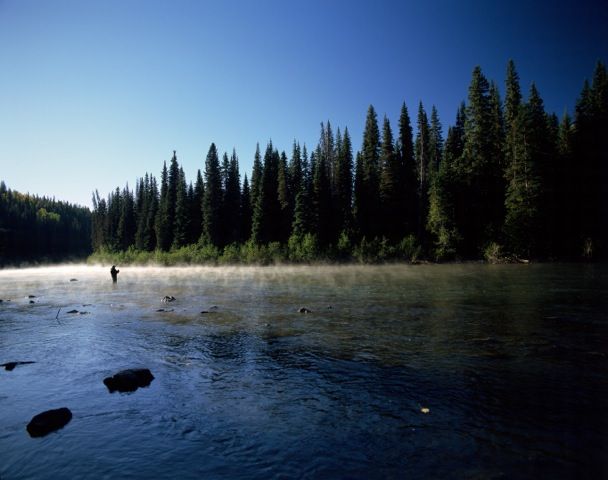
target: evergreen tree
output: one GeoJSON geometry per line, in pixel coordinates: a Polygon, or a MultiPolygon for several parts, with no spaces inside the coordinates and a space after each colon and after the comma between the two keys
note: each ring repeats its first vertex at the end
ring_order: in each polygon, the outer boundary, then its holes
{"type": "Polygon", "coordinates": [[[322,151],[322,145],[321,142],[315,156],[313,176],[313,199],[312,203],[313,209],[313,214],[316,221],[316,232],[319,243],[323,247],[327,246],[332,242],[333,238],[331,198],[330,180],[328,174],[327,161],[327,157],[322,151]]]}
{"type": "Polygon", "coordinates": [[[276,220],[280,215],[281,210],[278,197],[278,172],[279,156],[278,151],[274,150],[271,142],[269,142],[264,157],[264,163],[259,192],[259,196],[254,207],[254,211],[252,225],[252,238],[256,244],[265,244],[270,242],[279,240],[280,225],[276,220]]]}
{"type": "Polygon", "coordinates": [[[376,113],[372,105],[368,109],[359,164],[357,165],[355,185],[355,212],[357,225],[360,235],[369,239],[377,236],[379,232],[379,212],[380,208],[379,183],[380,137],[376,113]]]}
{"type": "Polygon", "coordinates": [[[349,232],[352,227],[352,207],[353,185],[353,157],[351,139],[347,128],[345,128],[344,134],[340,139],[337,157],[336,179],[335,183],[336,225],[338,232],[349,232]]]}
{"type": "Polygon", "coordinates": [[[465,240],[464,253],[467,257],[477,257],[489,242],[498,238],[501,228],[505,202],[495,192],[500,192],[504,181],[501,177],[500,158],[496,158],[496,151],[493,144],[493,134],[494,128],[489,83],[481,71],[480,67],[476,67],[473,72],[471,83],[469,89],[469,102],[467,106],[465,125],[465,139],[463,153],[459,163],[459,169],[465,182],[463,191],[469,214],[463,219],[463,224],[458,226],[465,240]]]}
{"type": "Polygon", "coordinates": [[[418,236],[419,240],[425,245],[427,241],[426,236],[425,229],[428,213],[428,195],[430,175],[429,170],[431,166],[431,157],[432,153],[431,148],[430,127],[427,115],[422,103],[420,101],[418,111],[417,124],[418,130],[415,145],[415,150],[418,182],[417,199],[417,214],[418,236]]]}
{"type": "Polygon", "coordinates": [[[259,201],[262,181],[263,168],[260,150],[259,143],[256,143],[256,148],[252,170],[250,194],[251,196],[251,204],[254,211],[259,201]]]}
{"type": "Polygon", "coordinates": [[[427,227],[434,240],[434,257],[439,260],[454,258],[459,250],[459,243],[462,239],[457,228],[458,220],[458,213],[466,214],[461,203],[459,193],[461,186],[458,169],[458,160],[462,156],[464,140],[465,107],[463,103],[458,111],[455,125],[449,128],[442,159],[437,174],[432,177],[429,196],[429,211],[427,227]]]}
{"type": "Polygon", "coordinates": [[[176,249],[186,245],[188,240],[190,206],[188,200],[187,186],[184,172],[181,166],[178,171],[178,177],[176,187],[176,199],[173,237],[172,247],[176,249]]]}
{"type": "Polygon", "coordinates": [[[171,243],[170,226],[171,225],[169,217],[170,213],[168,187],[168,170],[165,162],[162,169],[159,205],[155,222],[156,242],[156,247],[163,251],[167,251],[170,247],[171,243]]]}
{"type": "Polygon", "coordinates": [[[247,175],[245,175],[242,188],[240,212],[241,217],[241,230],[240,228],[241,236],[240,241],[243,242],[251,237],[252,217],[253,214],[251,202],[250,189],[247,175]]]}
{"type": "Polygon", "coordinates": [[[202,243],[220,246],[223,244],[221,224],[222,200],[222,179],[217,149],[214,143],[212,143],[207,154],[205,165],[205,183],[203,203],[203,226],[201,238],[202,243]]]}
{"type": "Polygon", "coordinates": [[[191,203],[190,224],[190,228],[189,243],[193,244],[197,242],[202,234],[203,220],[204,183],[203,177],[199,168],[197,171],[197,175],[193,190],[193,194],[191,203]]]}
{"type": "Polygon", "coordinates": [[[517,116],[512,124],[514,147],[510,155],[512,160],[506,171],[507,184],[505,229],[507,233],[512,251],[517,255],[528,257],[538,255],[543,231],[542,214],[542,178],[540,173],[546,160],[546,152],[547,124],[543,104],[533,83],[532,85],[528,103],[520,108],[517,116]]]}
{"type": "Polygon", "coordinates": [[[225,243],[229,244],[238,242],[240,238],[241,220],[240,216],[241,200],[240,177],[238,159],[235,149],[226,165],[226,175],[224,197],[223,205],[224,209],[223,221],[225,226],[225,243]]]}
{"type": "Polygon", "coordinates": [[[381,221],[381,234],[394,241],[400,237],[402,232],[399,223],[395,221],[398,217],[400,213],[400,199],[399,191],[403,186],[399,184],[400,176],[400,162],[394,147],[393,136],[389,121],[385,114],[383,125],[382,143],[380,161],[381,168],[380,177],[381,221]]]}
{"type": "Polygon", "coordinates": [[[279,159],[278,168],[278,193],[277,191],[280,208],[280,216],[277,220],[279,223],[279,238],[282,243],[286,243],[289,238],[291,231],[291,227],[293,220],[293,206],[291,203],[290,183],[287,166],[287,157],[284,151],[282,152],[279,159]]]}
{"type": "Polygon", "coordinates": [[[412,129],[408,111],[405,102],[402,106],[399,121],[399,137],[398,141],[399,149],[400,171],[399,179],[397,183],[401,188],[398,189],[399,198],[398,203],[400,210],[394,222],[400,226],[399,237],[417,232],[417,178],[412,129]]]}

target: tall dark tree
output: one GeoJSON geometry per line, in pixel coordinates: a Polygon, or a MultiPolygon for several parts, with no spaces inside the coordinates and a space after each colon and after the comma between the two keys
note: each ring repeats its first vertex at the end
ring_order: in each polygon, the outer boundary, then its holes
{"type": "Polygon", "coordinates": [[[223,244],[221,223],[222,201],[222,177],[217,149],[214,143],[212,143],[207,154],[205,165],[205,185],[203,203],[203,226],[201,238],[201,242],[218,246],[223,244]]]}
{"type": "Polygon", "coordinates": [[[542,190],[542,178],[541,173],[546,157],[547,121],[542,101],[534,84],[532,84],[528,103],[520,108],[517,116],[512,124],[514,147],[510,155],[511,161],[506,170],[507,188],[505,205],[506,209],[505,227],[511,249],[516,254],[527,258],[538,255],[543,231],[542,217],[543,213],[542,190]]]}
{"type": "Polygon", "coordinates": [[[377,115],[371,104],[368,109],[363,139],[360,161],[355,173],[358,177],[355,181],[355,211],[356,223],[361,237],[373,238],[377,236],[379,232],[380,221],[379,216],[380,206],[379,183],[380,143],[380,134],[377,121],[377,115]]]}
{"type": "Polygon", "coordinates": [[[336,226],[338,232],[349,232],[352,227],[352,208],[353,186],[353,160],[352,145],[348,129],[349,128],[345,128],[344,135],[340,137],[339,147],[337,155],[337,162],[335,186],[335,198],[336,226]]]}
{"type": "Polygon", "coordinates": [[[188,240],[189,224],[190,220],[189,216],[190,210],[187,187],[185,176],[183,169],[180,167],[178,171],[178,176],[176,188],[176,195],[175,216],[173,224],[173,239],[172,248],[179,248],[187,244],[188,240]]]}
{"type": "Polygon", "coordinates": [[[459,164],[459,168],[465,182],[464,187],[465,202],[468,206],[468,216],[463,219],[463,224],[459,226],[465,239],[464,254],[468,257],[478,257],[485,246],[500,235],[505,201],[497,196],[496,192],[501,190],[504,180],[502,179],[500,159],[496,158],[493,137],[492,107],[489,84],[480,67],[476,67],[473,72],[468,98],[465,125],[465,138],[463,154],[459,164]]]}
{"type": "Polygon", "coordinates": [[[189,243],[193,244],[197,242],[202,234],[203,220],[204,183],[203,177],[199,168],[198,170],[195,183],[194,185],[192,199],[190,207],[190,224],[189,243]]]}
{"type": "Polygon", "coordinates": [[[413,136],[410,118],[405,102],[402,105],[399,121],[399,132],[398,145],[400,165],[400,174],[398,184],[402,187],[398,190],[400,210],[395,221],[400,227],[400,236],[407,234],[414,234],[417,230],[417,181],[416,164],[414,154],[414,149],[413,136]]]}
{"type": "Polygon", "coordinates": [[[255,204],[254,209],[252,225],[252,238],[256,244],[264,244],[279,240],[280,236],[280,224],[276,221],[280,216],[281,209],[278,197],[278,177],[279,161],[280,157],[278,151],[274,150],[271,142],[268,143],[264,157],[264,164],[259,192],[259,196],[255,204]]]}
{"type": "Polygon", "coordinates": [[[392,132],[388,118],[385,115],[383,123],[382,143],[380,161],[381,168],[380,177],[381,219],[381,234],[392,240],[397,240],[401,234],[401,229],[399,223],[395,221],[398,217],[400,213],[400,202],[401,200],[399,192],[403,186],[399,184],[400,178],[400,163],[398,155],[395,150],[392,132]]]}
{"type": "Polygon", "coordinates": [[[242,188],[240,212],[241,223],[241,227],[240,231],[241,235],[240,241],[243,242],[251,237],[252,218],[253,212],[251,202],[250,189],[247,175],[245,175],[242,188]]]}
{"type": "Polygon", "coordinates": [[[226,165],[226,175],[223,202],[223,224],[225,225],[224,232],[225,237],[224,240],[226,244],[236,243],[240,238],[241,221],[240,217],[241,195],[239,165],[235,149],[226,165]]]}
{"type": "Polygon", "coordinates": [[[171,243],[171,234],[170,230],[171,226],[170,217],[171,211],[169,205],[170,201],[168,191],[168,171],[165,161],[161,174],[161,180],[159,204],[155,221],[156,243],[156,247],[161,250],[165,251],[169,250],[171,243]]]}
{"type": "Polygon", "coordinates": [[[459,248],[459,244],[462,239],[457,227],[459,221],[466,213],[459,194],[462,182],[458,170],[458,161],[462,155],[464,142],[465,105],[461,104],[457,114],[455,126],[449,128],[442,159],[437,172],[432,178],[429,197],[429,212],[427,224],[427,228],[432,237],[434,246],[433,255],[436,259],[450,259],[455,257],[459,248]]]}
{"type": "Polygon", "coordinates": [[[421,101],[418,109],[417,124],[418,130],[416,135],[415,150],[417,170],[418,185],[417,194],[417,231],[418,237],[425,245],[426,241],[426,232],[425,227],[428,214],[428,195],[430,178],[431,158],[432,153],[431,148],[431,144],[430,127],[427,114],[421,101]]]}

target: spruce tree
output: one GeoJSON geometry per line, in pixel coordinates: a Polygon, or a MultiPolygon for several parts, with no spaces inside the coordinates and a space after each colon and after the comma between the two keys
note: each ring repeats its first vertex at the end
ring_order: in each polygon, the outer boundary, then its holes
{"type": "Polygon", "coordinates": [[[240,242],[248,240],[251,236],[252,216],[253,214],[251,202],[250,189],[247,175],[245,175],[242,188],[240,212],[241,224],[240,235],[241,233],[240,242]]]}
{"type": "Polygon", "coordinates": [[[280,225],[277,221],[280,216],[281,210],[278,197],[278,166],[280,157],[277,151],[273,149],[271,140],[267,146],[264,158],[264,163],[259,191],[259,196],[254,206],[252,226],[252,238],[255,243],[260,244],[265,244],[279,240],[280,225]]]}
{"type": "Polygon", "coordinates": [[[417,124],[418,130],[416,135],[415,150],[417,170],[418,185],[417,194],[417,227],[418,237],[422,244],[426,246],[426,229],[425,229],[428,213],[428,195],[430,175],[429,171],[431,167],[431,150],[430,127],[426,112],[421,101],[418,109],[417,124]]]}
{"type": "Polygon", "coordinates": [[[400,196],[398,192],[403,186],[399,185],[400,169],[400,162],[394,147],[393,135],[388,118],[385,114],[383,124],[382,143],[380,161],[381,168],[380,177],[381,219],[381,234],[394,241],[398,239],[401,233],[401,228],[397,220],[400,213],[400,196]]]}
{"type": "Polygon", "coordinates": [[[348,128],[345,128],[344,134],[340,139],[337,157],[337,162],[335,188],[336,215],[336,225],[338,232],[349,234],[352,227],[353,166],[353,159],[352,146],[348,128]]]}
{"type": "Polygon", "coordinates": [[[222,196],[222,179],[218,154],[216,146],[212,142],[207,155],[205,165],[205,185],[203,203],[203,226],[201,240],[202,244],[210,244],[216,246],[221,246],[223,241],[221,228],[222,196]]]}
{"type": "Polygon", "coordinates": [[[403,236],[407,234],[414,234],[417,230],[417,178],[412,129],[408,111],[405,102],[402,105],[399,121],[399,136],[398,143],[399,149],[400,171],[398,185],[402,186],[398,189],[400,210],[395,220],[400,228],[399,237],[403,236]]]}
{"type": "Polygon", "coordinates": [[[173,239],[172,248],[176,249],[186,245],[188,240],[190,206],[188,202],[187,188],[185,176],[183,169],[180,167],[178,171],[178,178],[176,184],[176,198],[175,213],[173,225],[174,229],[173,234],[173,239]]]}
{"type": "Polygon", "coordinates": [[[166,162],[164,162],[161,177],[160,196],[158,209],[155,222],[156,242],[156,246],[159,250],[166,251],[170,248],[171,237],[170,232],[170,220],[169,218],[170,212],[168,190],[168,172],[166,162]]]}
{"type": "Polygon", "coordinates": [[[378,235],[380,221],[379,217],[380,209],[379,178],[380,146],[380,135],[377,121],[377,117],[374,107],[369,105],[363,138],[359,169],[355,173],[359,175],[355,182],[355,206],[356,222],[361,236],[370,239],[378,235]]]}

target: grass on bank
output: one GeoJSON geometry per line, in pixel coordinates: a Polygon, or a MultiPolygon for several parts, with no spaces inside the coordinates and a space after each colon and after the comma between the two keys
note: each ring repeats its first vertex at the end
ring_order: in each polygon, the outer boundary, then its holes
{"type": "Polygon", "coordinates": [[[314,235],[307,234],[302,236],[292,236],[286,244],[275,242],[264,245],[258,245],[250,241],[243,244],[231,244],[221,248],[211,245],[194,244],[166,251],[142,251],[131,247],[125,251],[98,250],[88,257],[87,263],[147,265],[145,264],[156,264],[168,266],[179,265],[231,265],[240,264],[267,265],[287,263],[349,262],[362,263],[379,263],[391,261],[414,262],[419,260],[422,251],[414,236],[409,236],[394,245],[385,238],[369,240],[364,238],[357,244],[353,244],[346,235],[341,236],[336,246],[324,250],[320,248],[314,235]]]}

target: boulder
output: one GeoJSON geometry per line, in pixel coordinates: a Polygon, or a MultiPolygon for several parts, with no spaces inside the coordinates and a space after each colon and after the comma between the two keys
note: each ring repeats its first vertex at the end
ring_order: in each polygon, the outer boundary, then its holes
{"type": "Polygon", "coordinates": [[[76,278],[72,278],[68,281],[73,282],[77,282],[78,280],[76,278]]]}
{"type": "Polygon", "coordinates": [[[57,430],[65,426],[72,418],[72,413],[67,407],[46,411],[34,416],[28,424],[26,428],[31,437],[42,437],[53,431],[57,430]]]}
{"type": "Polygon", "coordinates": [[[300,313],[305,313],[303,314],[309,313],[313,313],[309,309],[305,307],[301,307],[298,311],[300,313]]]}
{"type": "Polygon", "coordinates": [[[125,392],[135,392],[139,387],[148,387],[154,378],[149,369],[129,369],[118,372],[114,376],[105,378],[103,382],[112,394],[114,391],[125,392]]]}
{"type": "Polygon", "coordinates": [[[78,310],[74,309],[69,311],[65,312],[68,314],[78,314],[79,312],[78,310]]]}
{"type": "Polygon", "coordinates": [[[177,299],[173,296],[165,296],[160,300],[164,303],[169,303],[174,301],[177,299]]]}

